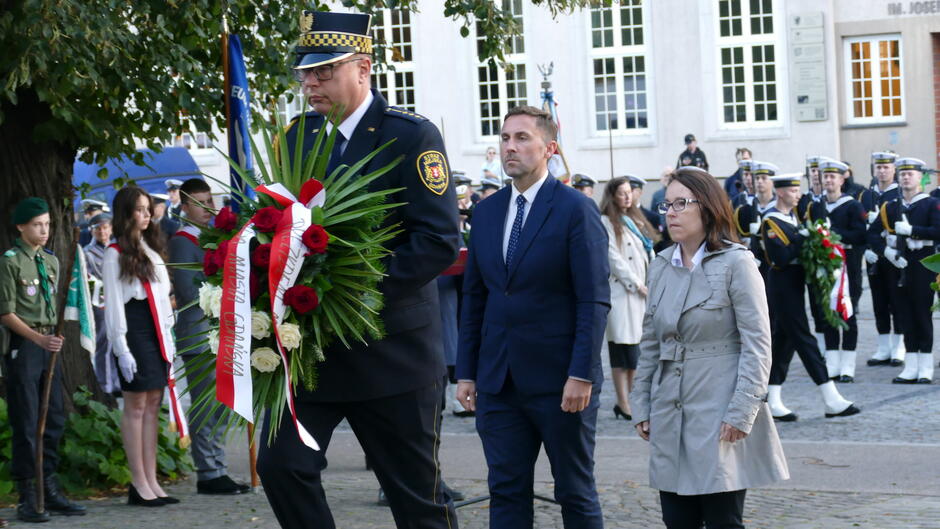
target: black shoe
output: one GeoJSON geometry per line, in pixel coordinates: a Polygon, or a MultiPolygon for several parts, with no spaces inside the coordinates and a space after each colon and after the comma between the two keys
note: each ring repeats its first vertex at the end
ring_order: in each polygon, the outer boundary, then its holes
{"type": "Polygon", "coordinates": [[[798,420],[797,414],[791,412],[791,413],[781,416],[773,416],[774,421],[787,422],[794,422],[798,420]]]}
{"type": "Polygon", "coordinates": [[[844,417],[851,416],[860,413],[861,410],[853,404],[849,404],[851,405],[841,412],[837,413],[825,413],[825,418],[844,417]]]}
{"type": "Polygon", "coordinates": [[[836,382],[843,383],[853,383],[854,381],[854,377],[847,375],[840,375],[836,381],[836,382]]]}
{"type": "Polygon", "coordinates": [[[915,384],[917,383],[917,379],[907,379],[899,377],[895,377],[892,381],[892,383],[897,384],[915,384]]]}
{"type": "Polygon", "coordinates": [[[31,479],[17,480],[17,486],[19,494],[19,502],[17,506],[17,518],[21,521],[31,523],[38,523],[50,521],[51,517],[48,512],[37,512],[36,507],[36,497],[35,480],[31,479]]]}
{"type": "Polygon", "coordinates": [[[932,384],[932,380],[927,378],[920,378],[915,382],[918,384],[932,384]]]}
{"type": "Polygon", "coordinates": [[[474,417],[476,412],[462,408],[459,410],[455,409],[451,411],[453,415],[459,417],[474,417]]]}
{"type": "Polygon", "coordinates": [[[377,500],[377,504],[381,506],[389,506],[390,504],[382,488],[380,488],[378,492],[377,500]]]}
{"type": "Polygon", "coordinates": [[[615,415],[615,419],[622,418],[628,421],[632,421],[632,415],[624,412],[622,408],[620,408],[619,404],[614,404],[613,411],[615,415]]]}
{"type": "Polygon", "coordinates": [[[223,475],[212,479],[197,481],[197,493],[201,494],[224,495],[234,495],[243,493],[249,491],[251,486],[236,483],[226,475],[223,475]]]}
{"type": "Polygon", "coordinates": [[[45,479],[45,506],[53,515],[80,516],[86,514],[86,507],[72,502],[67,499],[62,492],[58,482],[57,477],[53,474],[45,479]]]}
{"type": "Polygon", "coordinates": [[[158,496],[157,498],[163,501],[167,505],[180,503],[180,500],[174,497],[170,496],[164,496],[162,497],[158,496]]]}
{"type": "Polygon", "coordinates": [[[891,364],[891,360],[887,359],[883,360],[879,360],[871,358],[872,359],[867,360],[867,365],[870,366],[886,366],[891,364]]]}
{"type": "Polygon", "coordinates": [[[451,500],[457,502],[465,500],[465,494],[461,491],[450,488],[446,483],[442,483],[442,488],[445,495],[450,497],[451,500]]]}
{"type": "Polygon", "coordinates": [[[166,502],[162,499],[158,497],[151,499],[144,499],[132,484],[129,486],[128,499],[127,504],[131,505],[147,507],[161,507],[166,505],[166,502]]]}
{"type": "Polygon", "coordinates": [[[904,365],[904,361],[903,360],[895,359],[891,359],[889,362],[890,366],[895,367],[899,367],[904,365]]]}

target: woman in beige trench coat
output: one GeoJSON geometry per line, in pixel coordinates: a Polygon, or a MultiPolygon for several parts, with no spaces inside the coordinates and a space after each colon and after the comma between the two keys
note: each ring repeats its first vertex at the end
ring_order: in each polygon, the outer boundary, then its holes
{"type": "Polygon", "coordinates": [[[668,188],[662,207],[674,245],[660,253],[651,265],[648,301],[635,388],[630,397],[638,433],[650,442],[650,484],[660,490],[664,522],[669,529],[700,528],[743,528],[743,507],[746,488],[761,486],[789,478],[786,462],[766,400],[771,359],[768,308],[762,280],[750,251],[737,243],[726,196],[713,177],[698,168],[681,168],[668,188]]]}

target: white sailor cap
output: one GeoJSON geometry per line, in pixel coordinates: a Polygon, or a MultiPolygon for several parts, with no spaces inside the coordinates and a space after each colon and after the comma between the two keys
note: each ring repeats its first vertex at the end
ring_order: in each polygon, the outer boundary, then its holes
{"type": "Polygon", "coordinates": [[[811,156],[806,158],[806,163],[807,167],[814,168],[818,168],[820,161],[825,160],[825,157],[819,156],[811,156]]]}
{"type": "Polygon", "coordinates": [[[893,164],[899,156],[896,153],[884,151],[879,152],[873,152],[871,155],[872,162],[875,164],[893,164]]]}
{"type": "Polygon", "coordinates": [[[787,173],[779,175],[773,176],[769,178],[773,183],[775,188],[794,187],[798,187],[801,185],[802,173],[787,173]]]}
{"type": "Polygon", "coordinates": [[[105,202],[93,199],[83,199],[81,202],[83,211],[86,212],[91,210],[100,209],[105,212],[111,211],[105,202]]]}
{"type": "Polygon", "coordinates": [[[589,176],[584,174],[575,174],[572,179],[572,186],[577,187],[592,187],[596,185],[596,180],[589,176]]]}
{"type": "Polygon", "coordinates": [[[898,158],[895,162],[896,171],[913,170],[922,172],[927,169],[925,162],[919,159],[910,157],[903,158],[898,158]]]}
{"type": "Polygon", "coordinates": [[[168,179],[164,181],[166,188],[169,191],[177,189],[181,187],[183,183],[180,179],[168,179]]]}
{"type": "Polygon", "coordinates": [[[738,161],[738,166],[741,170],[751,172],[753,171],[754,161],[749,159],[743,159],[738,161]]]}
{"type": "Polygon", "coordinates": [[[151,193],[150,195],[154,201],[155,202],[167,202],[169,201],[169,197],[167,194],[159,193],[151,193]]]}
{"type": "Polygon", "coordinates": [[[754,161],[752,167],[752,173],[756,175],[766,175],[771,177],[775,175],[779,172],[779,168],[775,165],[768,162],[754,161]]]}
{"type": "Polygon", "coordinates": [[[699,167],[686,165],[687,166],[680,166],[675,172],[684,171],[696,172],[708,175],[709,173],[703,169],[699,167]]]}
{"type": "Polygon", "coordinates": [[[818,166],[821,172],[839,173],[843,173],[849,169],[848,165],[840,161],[829,158],[820,158],[818,166]]]}
{"type": "Polygon", "coordinates": [[[646,181],[643,179],[634,175],[627,174],[622,177],[629,179],[630,185],[633,190],[634,189],[638,188],[642,189],[645,185],[646,181]]]}
{"type": "Polygon", "coordinates": [[[494,177],[485,177],[481,179],[480,185],[481,189],[485,189],[489,188],[497,190],[501,188],[502,185],[499,179],[494,177]]]}

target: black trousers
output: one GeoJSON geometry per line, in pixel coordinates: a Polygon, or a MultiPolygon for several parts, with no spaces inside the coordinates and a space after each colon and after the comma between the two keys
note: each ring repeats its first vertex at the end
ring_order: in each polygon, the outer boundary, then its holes
{"type": "Polygon", "coordinates": [[[933,328],[931,307],[934,299],[934,292],[930,287],[930,283],[936,278],[936,274],[926,269],[919,261],[933,254],[933,248],[914,251],[910,251],[904,256],[908,263],[905,272],[905,281],[903,286],[897,289],[898,296],[906,302],[899,303],[897,309],[901,318],[905,323],[903,331],[905,347],[908,352],[931,353],[933,344],[933,328]]]}
{"type": "Polygon", "coordinates": [[[839,350],[852,351],[856,350],[858,337],[858,330],[857,315],[862,288],[862,280],[861,263],[863,255],[858,249],[846,249],[846,262],[849,296],[852,302],[853,310],[853,315],[847,322],[848,328],[844,330],[839,330],[826,323],[825,328],[825,342],[827,350],[839,350]]]}
{"type": "Polygon", "coordinates": [[[785,382],[789,366],[795,350],[799,356],[812,380],[818,385],[829,381],[826,366],[815,339],[810,331],[805,308],[805,282],[803,266],[790,265],[781,270],[772,270],[769,275],[768,293],[772,327],[772,361],[769,384],[780,385],[785,382]]]}
{"type": "Polygon", "coordinates": [[[743,518],[743,513],[746,490],[700,495],[683,496],[670,492],[660,491],[660,495],[663,520],[668,529],[701,529],[704,524],[705,529],[744,529],[743,518]]]}
{"type": "MultiPolygon", "coordinates": [[[[35,477],[35,457],[36,434],[43,381],[46,374],[50,353],[32,342],[13,334],[11,341],[11,349],[3,358],[7,390],[8,415],[12,431],[12,451],[11,474],[14,480],[30,479],[35,477]]],[[[47,477],[55,473],[58,462],[58,445],[63,433],[66,420],[63,408],[62,389],[62,369],[55,369],[51,387],[49,406],[43,440],[43,474],[47,477]]]]}
{"type": "Polygon", "coordinates": [[[322,448],[318,452],[303,445],[296,432],[288,409],[281,420],[280,431],[270,447],[266,441],[271,427],[269,414],[265,419],[261,437],[258,471],[268,499],[281,526],[286,529],[316,528],[331,529],[336,528],[321,481],[321,474],[333,429],[345,418],[355,433],[388,499],[397,528],[405,529],[454,529],[458,527],[453,502],[442,493],[438,455],[440,427],[441,380],[426,387],[402,394],[367,401],[326,403],[322,402],[295,401],[298,418],[322,448]]]}
{"type": "Polygon", "coordinates": [[[900,335],[903,331],[903,323],[898,311],[899,307],[897,283],[898,283],[898,269],[881,256],[875,265],[867,265],[876,267],[874,273],[868,275],[876,327],[878,334],[890,334],[892,330],[892,319],[894,332],[900,335]]]}

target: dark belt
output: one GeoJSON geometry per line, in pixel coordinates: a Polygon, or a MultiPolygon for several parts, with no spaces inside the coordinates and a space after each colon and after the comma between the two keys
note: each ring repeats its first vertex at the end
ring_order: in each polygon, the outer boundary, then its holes
{"type": "Polygon", "coordinates": [[[51,325],[46,325],[44,326],[30,326],[30,328],[41,334],[45,335],[54,333],[55,327],[51,325]]]}

